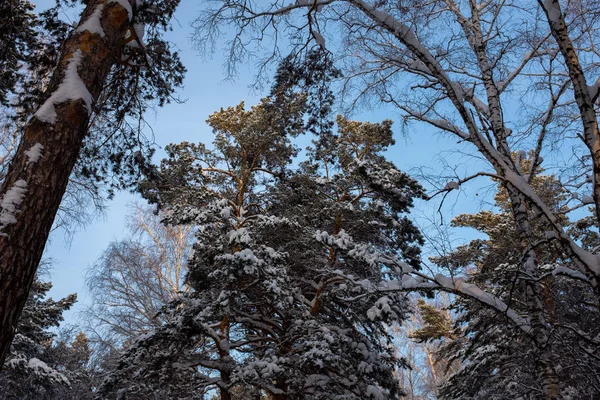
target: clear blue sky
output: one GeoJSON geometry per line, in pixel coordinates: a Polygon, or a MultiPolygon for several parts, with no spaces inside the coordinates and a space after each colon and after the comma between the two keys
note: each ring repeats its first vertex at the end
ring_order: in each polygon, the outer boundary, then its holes
{"type": "MultiPolygon", "coordinates": [[[[177,12],[172,32],[168,33],[168,38],[179,47],[182,59],[188,70],[184,89],[179,92],[180,97],[188,100],[183,104],[172,104],[157,110],[155,114],[147,115],[147,120],[152,124],[158,145],[162,147],[171,142],[190,141],[212,142],[211,131],[204,121],[210,113],[220,108],[236,104],[243,100],[249,105],[256,103],[261,96],[250,91],[249,86],[253,81],[252,65],[247,66],[248,70],[241,70],[236,82],[224,82],[223,58],[218,54],[211,60],[202,59],[193,49],[189,39],[191,32],[190,23],[198,13],[200,2],[193,0],[183,0],[177,12]]],[[[70,293],[78,292],[79,302],[66,316],[66,323],[77,324],[77,313],[89,299],[86,292],[85,279],[86,270],[96,260],[111,241],[124,237],[126,233],[124,223],[128,205],[137,198],[129,193],[119,193],[109,205],[105,218],[91,222],[86,228],[75,235],[69,246],[65,244],[62,233],[55,234],[46,250],[46,256],[55,262],[51,275],[54,286],[49,294],[56,299],[63,297],[70,293]]],[[[434,131],[419,127],[404,137],[401,132],[401,126],[398,122],[395,127],[397,144],[389,152],[390,159],[404,170],[411,171],[416,167],[423,166],[437,170],[441,169],[438,156],[447,148],[455,148],[455,140],[444,138],[434,131]]],[[[399,115],[394,109],[383,108],[353,115],[354,119],[374,122],[389,118],[400,121],[399,115]]],[[[454,213],[466,211],[465,204],[473,204],[474,191],[468,189],[460,194],[452,194],[447,200],[448,207],[454,207],[454,213]]],[[[419,204],[417,214],[433,215],[438,205],[434,204],[419,204]]],[[[35,0],[39,11],[53,4],[54,0],[35,0]]],[[[73,12],[67,12],[65,19],[74,19],[73,12]]],[[[460,159],[460,155],[448,155],[454,159],[460,159]]]]}

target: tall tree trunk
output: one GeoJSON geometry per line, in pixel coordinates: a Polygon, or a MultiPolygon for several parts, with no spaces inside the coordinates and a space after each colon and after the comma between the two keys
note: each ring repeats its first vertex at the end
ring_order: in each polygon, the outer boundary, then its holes
{"type": "Polygon", "coordinates": [[[90,106],[100,95],[106,78],[115,61],[126,30],[130,23],[131,13],[127,0],[90,0],[82,15],[80,24],[89,18],[94,18],[93,14],[100,6],[101,14],[100,21],[103,33],[95,29],[74,31],[63,44],[60,60],[52,76],[47,93],[53,93],[27,125],[24,135],[9,168],[7,176],[0,189],[0,368],[7,356],[18,319],[26,301],[51,228],[84,139],[88,129],[90,106]]]}
{"type": "MultiPolygon", "coordinates": [[[[229,389],[221,387],[220,390],[220,400],[231,400],[232,398],[231,394],[229,390],[229,389]]],[[[221,378],[224,379],[225,379],[223,372],[222,374],[221,372],[221,378]]]]}
{"type": "MultiPolygon", "coordinates": [[[[540,381],[545,400],[554,400],[560,398],[561,391],[559,379],[555,367],[553,348],[548,343],[548,333],[546,314],[552,312],[544,308],[545,302],[540,283],[533,280],[526,284],[527,301],[526,301],[532,329],[531,334],[536,353],[536,372],[540,381]]],[[[537,256],[532,246],[533,234],[527,211],[526,201],[516,188],[508,186],[509,195],[513,216],[521,242],[522,252],[528,251],[522,266],[522,271],[532,278],[538,276],[538,272],[535,266],[537,262],[537,256]]]]}
{"type": "MultiPolygon", "coordinates": [[[[583,140],[590,152],[593,173],[592,190],[596,220],[596,227],[600,226],[600,129],[594,104],[600,95],[600,89],[594,84],[595,89],[588,87],[583,68],[581,64],[576,50],[570,38],[566,21],[558,0],[537,0],[546,15],[552,36],[554,37],[568,69],[569,75],[573,88],[574,98],[579,110],[583,133],[583,140]]],[[[596,291],[600,296],[600,278],[598,272],[598,257],[594,256],[578,260],[586,265],[587,270],[583,271],[587,275],[596,291]],[[594,260],[591,266],[589,260],[594,260]]],[[[581,258],[575,253],[575,258],[581,258]]]]}
{"type": "Polygon", "coordinates": [[[220,368],[220,376],[222,384],[219,389],[220,389],[220,400],[231,400],[232,398],[230,387],[230,383],[231,379],[230,374],[231,370],[228,368],[226,360],[230,360],[229,345],[228,345],[226,350],[222,347],[222,343],[225,341],[229,342],[229,336],[230,324],[229,317],[225,316],[222,320],[220,326],[221,335],[222,339],[218,342],[215,343],[218,349],[219,359],[224,362],[225,368],[220,368]]]}

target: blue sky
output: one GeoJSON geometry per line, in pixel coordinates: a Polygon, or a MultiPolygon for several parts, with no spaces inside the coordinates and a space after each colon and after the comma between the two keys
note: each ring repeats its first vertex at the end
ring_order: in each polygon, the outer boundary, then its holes
{"type": "MultiPolygon", "coordinates": [[[[224,81],[223,58],[218,54],[211,60],[203,59],[193,48],[189,39],[191,32],[190,23],[198,13],[200,2],[189,0],[183,0],[176,14],[173,29],[167,36],[179,49],[184,64],[188,70],[183,88],[178,95],[187,101],[183,104],[171,104],[145,117],[154,129],[156,143],[163,148],[168,143],[184,141],[212,142],[211,130],[204,122],[208,115],[221,107],[234,105],[245,99],[247,106],[257,102],[262,93],[254,93],[248,88],[253,82],[253,64],[245,65],[235,81],[224,81]]],[[[125,222],[128,204],[139,199],[129,193],[119,193],[110,204],[106,216],[92,222],[84,229],[77,233],[69,244],[65,243],[62,233],[55,234],[48,246],[45,255],[53,260],[54,266],[51,272],[51,277],[54,287],[49,294],[56,299],[75,292],[79,295],[79,302],[66,316],[66,322],[76,324],[78,311],[90,300],[86,293],[85,282],[86,271],[95,261],[111,241],[120,239],[126,235],[125,222]]],[[[397,143],[387,154],[401,168],[409,172],[420,166],[425,166],[433,170],[441,170],[440,156],[449,157],[460,163],[474,160],[457,154],[445,154],[444,149],[455,147],[455,140],[444,137],[432,130],[420,127],[403,134],[398,113],[392,109],[384,107],[352,115],[354,119],[374,122],[389,118],[398,121],[394,128],[397,143]]],[[[452,208],[455,213],[464,212],[467,203],[473,204],[474,188],[450,195],[446,201],[446,208],[452,208]]],[[[435,214],[438,202],[418,205],[417,215],[425,216],[435,214]]],[[[54,0],[34,0],[40,10],[53,4],[54,0]]],[[[65,19],[74,19],[73,11],[66,10],[65,19]]]]}

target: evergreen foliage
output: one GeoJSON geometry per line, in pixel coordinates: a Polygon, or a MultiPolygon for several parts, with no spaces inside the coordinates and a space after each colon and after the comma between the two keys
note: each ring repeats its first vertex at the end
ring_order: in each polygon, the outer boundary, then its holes
{"type": "Polygon", "coordinates": [[[197,232],[187,282],[194,291],[181,297],[164,310],[170,322],[139,339],[122,358],[103,391],[125,398],[152,392],[166,398],[186,393],[192,399],[216,388],[222,399],[234,398],[235,392],[262,393],[277,399],[393,399],[402,395],[392,371],[405,363],[393,356],[387,324],[403,320],[407,305],[403,294],[382,296],[366,289],[388,279],[395,274],[378,262],[377,254],[393,254],[417,267],[421,234],[406,217],[414,197],[423,196],[420,186],[380,154],[392,143],[391,120],[380,123],[362,123],[338,117],[338,133],[327,132],[328,123],[305,160],[297,169],[289,166],[298,151],[290,140],[307,129],[303,120],[310,93],[283,90],[276,85],[272,95],[247,111],[243,104],[215,112],[207,121],[215,133],[214,149],[199,144],[183,143],[168,147],[169,158],[162,161],[156,180],[143,184],[143,194],[164,206],[168,223],[196,224],[197,232]]]}
{"type": "MultiPolygon", "coordinates": [[[[586,336],[597,332],[598,309],[594,306],[595,294],[585,282],[578,283],[552,272],[558,267],[576,273],[572,261],[564,257],[560,247],[548,235],[548,226],[537,219],[532,228],[540,268],[546,271],[543,287],[541,308],[555,330],[545,343],[536,343],[528,336],[506,324],[502,317],[476,302],[457,297],[452,307],[458,316],[454,330],[436,329],[429,332],[423,331],[421,339],[429,340],[444,337],[446,342],[440,353],[452,360],[461,360],[461,369],[452,376],[442,389],[443,398],[478,399],[484,397],[491,399],[504,399],[507,393],[525,398],[543,398],[540,381],[535,372],[539,357],[537,350],[540,346],[550,347],[562,364],[556,366],[559,379],[567,393],[577,393],[580,399],[595,394],[599,370],[593,354],[587,351],[590,341],[586,336]]],[[[522,255],[519,249],[518,236],[512,217],[506,189],[500,184],[495,198],[497,211],[481,211],[475,214],[462,214],[452,219],[452,225],[473,228],[485,235],[483,239],[475,239],[445,256],[434,259],[437,264],[456,273],[466,272],[472,280],[523,313],[527,312],[525,300],[529,293],[524,288],[527,278],[518,273],[522,255]]],[[[560,218],[565,226],[583,228],[583,224],[569,222],[564,213],[568,194],[554,175],[545,175],[541,169],[531,180],[531,184],[560,218]]],[[[521,167],[527,174],[531,164],[529,158],[521,161],[521,167]]],[[[594,230],[583,229],[580,234],[582,238],[595,236],[594,230]]]]}
{"type": "MultiPolygon", "coordinates": [[[[144,120],[144,114],[156,106],[162,106],[176,99],[173,92],[182,85],[185,69],[171,43],[162,38],[163,31],[170,29],[169,21],[179,2],[175,1],[154,0],[135,3],[133,21],[119,53],[120,61],[112,66],[101,98],[95,103],[89,131],[72,177],[95,196],[113,195],[115,189],[131,188],[145,174],[149,173],[149,163],[154,151],[152,138],[145,135],[148,127],[144,120]]],[[[78,0],[57,0],[55,6],[36,15],[33,11],[33,5],[27,0],[9,0],[0,5],[0,18],[3,22],[0,30],[1,46],[7,46],[0,59],[0,102],[7,129],[18,131],[19,137],[25,123],[51,93],[46,93],[51,71],[57,65],[62,42],[77,28],[63,21],[59,14],[61,9],[77,6],[86,3],[78,0]]]]}
{"type": "Polygon", "coordinates": [[[46,294],[51,287],[51,283],[36,280],[19,323],[9,356],[4,364],[0,377],[0,396],[4,399],[50,399],[91,398],[91,387],[89,383],[89,376],[86,376],[86,364],[89,358],[89,350],[87,346],[87,340],[83,334],[78,335],[74,343],[70,346],[63,342],[54,343],[56,334],[50,329],[58,327],[63,318],[62,314],[76,302],[76,295],[74,294],[58,301],[46,298],[46,294]],[[73,388],[78,390],[80,397],[71,397],[73,388]]]}

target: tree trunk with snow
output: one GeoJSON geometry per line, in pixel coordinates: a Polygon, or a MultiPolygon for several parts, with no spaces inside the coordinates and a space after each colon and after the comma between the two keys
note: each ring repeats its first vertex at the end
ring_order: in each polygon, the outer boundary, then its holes
{"type": "Polygon", "coordinates": [[[0,313],[0,366],[4,360],[10,347],[16,325],[27,298],[51,228],[70,176],[88,129],[91,104],[101,93],[105,79],[118,55],[120,46],[131,18],[131,8],[126,0],[90,0],[82,15],[79,28],[74,31],[64,43],[59,63],[54,72],[47,92],[52,94],[27,124],[25,133],[0,190],[0,313]]]}

